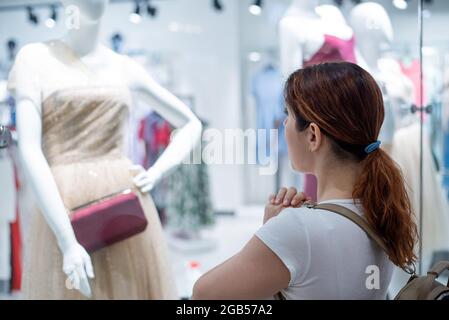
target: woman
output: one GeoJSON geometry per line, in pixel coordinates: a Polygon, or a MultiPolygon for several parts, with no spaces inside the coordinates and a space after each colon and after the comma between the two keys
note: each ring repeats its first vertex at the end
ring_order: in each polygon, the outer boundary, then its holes
{"type": "Polygon", "coordinates": [[[294,188],[282,189],[276,197],[271,196],[265,211],[264,225],[240,252],[199,279],[194,288],[193,299],[267,299],[280,292],[288,299],[385,299],[394,264],[405,268],[417,261],[413,249],[418,236],[401,172],[388,155],[380,148],[377,140],[384,118],[384,107],[381,92],[375,80],[359,66],[349,63],[326,63],[299,70],[292,74],[286,83],[285,94],[288,116],[286,120],[286,136],[290,159],[295,170],[314,174],[318,181],[318,202],[340,204],[363,216],[387,244],[388,256],[356,225],[340,215],[327,211],[301,207],[308,199],[294,188]]]}

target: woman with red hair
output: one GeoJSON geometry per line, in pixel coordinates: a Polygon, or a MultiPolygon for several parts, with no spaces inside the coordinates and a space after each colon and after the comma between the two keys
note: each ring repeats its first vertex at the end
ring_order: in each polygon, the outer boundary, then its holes
{"type": "Polygon", "coordinates": [[[279,292],[287,299],[385,299],[392,274],[394,264],[404,269],[416,262],[414,247],[417,240],[417,230],[403,178],[399,168],[380,147],[379,134],[384,118],[384,106],[381,90],[370,74],[355,64],[343,62],[318,64],[297,71],[290,76],[285,87],[286,110],[288,114],[285,132],[291,162],[294,169],[301,172],[315,174],[318,182],[318,204],[331,203],[346,207],[361,216],[385,243],[387,252],[383,251],[361,228],[348,219],[329,211],[301,206],[310,199],[293,188],[284,188],[275,196],[271,196],[266,207],[263,226],[240,252],[199,279],[194,287],[193,299],[265,299],[279,292]]]}

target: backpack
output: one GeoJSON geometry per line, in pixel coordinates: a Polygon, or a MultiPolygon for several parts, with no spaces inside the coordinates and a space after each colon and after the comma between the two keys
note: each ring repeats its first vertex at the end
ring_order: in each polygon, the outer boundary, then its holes
{"type": "MultiPolygon", "coordinates": [[[[449,300],[449,283],[444,285],[436,280],[444,271],[449,270],[449,261],[440,261],[428,272],[426,276],[418,276],[414,269],[404,268],[402,269],[411,275],[411,277],[405,286],[400,291],[397,295],[394,300],[449,300]]],[[[378,236],[368,223],[367,221],[351,210],[342,206],[334,204],[322,204],[318,205],[305,205],[309,208],[314,209],[320,209],[336,213],[350,220],[357,225],[375,242],[388,254],[387,248],[382,238],[378,236]]],[[[279,292],[275,297],[280,300],[285,300],[285,297],[279,292]]]]}

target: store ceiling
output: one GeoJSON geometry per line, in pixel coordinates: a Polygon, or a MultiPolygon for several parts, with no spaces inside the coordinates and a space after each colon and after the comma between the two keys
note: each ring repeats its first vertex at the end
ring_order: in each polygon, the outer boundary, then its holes
{"type": "MultiPolygon", "coordinates": [[[[409,4],[407,10],[399,10],[392,4],[392,0],[374,0],[374,2],[377,2],[383,5],[388,12],[391,13],[396,14],[396,13],[400,14],[401,12],[415,14],[417,9],[419,0],[408,0],[409,4]]],[[[14,6],[21,5],[29,5],[47,3],[51,2],[55,2],[57,0],[0,0],[0,7],[14,5],[14,6]]],[[[449,13],[449,0],[432,0],[430,5],[426,4],[425,7],[433,11],[441,13],[441,12],[445,12],[449,13]]],[[[344,0],[343,10],[352,6],[352,0],[344,0]]],[[[323,4],[330,3],[334,2],[331,0],[323,0],[319,2],[323,4]]],[[[250,2],[253,0],[236,0],[239,1],[246,1],[250,2]]],[[[233,0],[223,0],[224,2],[233,0]]],[[[164,0],[155,0],[158,1],[166,1],[164,0]]],[[[367,0],[362,2],[368,2],[367,0]]]]}

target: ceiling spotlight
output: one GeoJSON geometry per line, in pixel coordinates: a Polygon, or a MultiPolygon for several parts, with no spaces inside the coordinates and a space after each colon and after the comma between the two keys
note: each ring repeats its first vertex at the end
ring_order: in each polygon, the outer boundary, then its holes
{"type": "Polygon", "coordinates": [[[262,11],[262,0],[255,0],[253,4],[249,6],[249,12],[254,15],[258,16],[261,15],[262,11]]]}
{"type": "Polygon", "coordinates": [[[139,24],[140,23],[142,19],[140,7],[140,4],[138,0],[136,0],[135,3],[135,7],[134,11],[130,14],[129,19],[132,23],[137,24],[139,24]]]}
{"type": "Polygon", "coordinates": [[[50,9],[51,11],[50,17],[46,19],[45,24],[50,29],[55,27],[57,19],[57,10],[55,5],[51,5],[50,9]]]}
{"type": "Polygon", "coordinates": [[[37,16],[34,12],[34,9],[30,6],[27,7],[28,18],[31,23],[37,25],[39,22],[39,20],[37,16]]]}
{"type": "Polygon", "coordinates": [[[158,11],[157,7],[153,6],[149,0],[147,2],[147,11],[148,15],[152,17],[156,17],[156,16],[158,12],[158,11]]]}
{"type": "Polygon", "coordinates": [[[407,1],[405,0],[393,0],[393,3],[395,7],[401,10],[403,10],[407,9],[408,5],[407,1]]]}
{"type": "Polygon", "coordinates": [[[216,11],[222,11],[224,9],[222,4],[220,0],[213,0],[213,6],[216,11]]]}
{"type": "Polygon", "coordinates": [[[254,63],[256,63],[260,61],[261,61],[261,54],[258,52],[252,52],[248,54],[248,60],[249,60],[254,63]]]}

